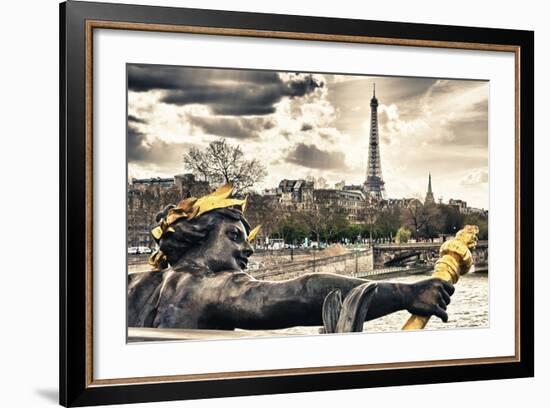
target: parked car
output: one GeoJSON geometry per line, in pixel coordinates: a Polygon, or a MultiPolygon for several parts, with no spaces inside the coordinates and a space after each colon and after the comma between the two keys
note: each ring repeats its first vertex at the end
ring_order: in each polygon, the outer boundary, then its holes
{"type": "Polygon", "coordinates": [[[279,250],[284,248],[285,246],[284,240],[283,239],[279,239],[273,238],[269,240],[268,248],[272,250],[279,250]]]}

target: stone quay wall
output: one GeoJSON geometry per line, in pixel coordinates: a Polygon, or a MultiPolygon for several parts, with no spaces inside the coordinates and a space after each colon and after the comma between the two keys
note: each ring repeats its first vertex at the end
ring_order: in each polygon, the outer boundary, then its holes
{"type": "Polygon", "coordinates": [[[350,276],[355,275],[362,271],[373,270],[373,256],[371,250],[362,250],[340,255],[320,258],[316,258],[293,262],[284,263],[264,268],[248,272],[257,279],[264,280],[282,280],[294,278],[307,273],[331,273],[350,276]]]}

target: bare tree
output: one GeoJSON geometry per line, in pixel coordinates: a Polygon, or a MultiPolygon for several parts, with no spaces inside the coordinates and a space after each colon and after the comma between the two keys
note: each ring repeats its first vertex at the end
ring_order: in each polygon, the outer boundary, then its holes
{"type": "Polygon", "coordinates": [[[341,233],[346,231],[350,224],[348,220],[344,214],[336,212],[328,212],[326,215],[324,234],[325,239],[329,242],[331,242],[341,233]]]}
{"type": "Polygon", "coordinates": [[[409,205],[402,209],[401,214],[401,223],[410,230],[415,238],[423,237],[432,238],[436,236],[441,230],[443,221],[439,208],[434,204],[423,204],[418,200],[414,200],[409,205]]]}
{"type": "Polygon", "coordinates": [[[404,207],[401,211],[401,221],[402,225],[408,228],[416,239],[420,231],[424,224],[423,204],[418,200],[414,200],[408,205],[404,207]]]}
{"type": "Polygon", "coordinates": [[[192,148],[184,157],[183,161],[187,169],[189,170],[198,178],[208,182],[212,185],[219,185],[227,183],[233,184],[236,194],[242,193],[248,191],[257,183],[262,181],[267,174],[265,166],[258,159],[253,159],[247,160],[239,145],[232,145],[224,139],[220,139],[210,143],[205,149],[192,148]]]}
{"type": "Polygon", "coordinates": [[[373,228],[379,217],[380,213],[379,209],[374,206],[367,205],[363,209],[362,213],[362,217],[365,222],[369,227],[369,245],[373,246],[373,228]]]}
{"type": "Polygon", "coordinates": [[[316,236],[317,245],[320,245],[320,239],[321,235],[326,227],[327,219],[327,215],[323,208],[319,205],[315,205],[310,209],[300,214],[301,217],[304,223],[307,227],[310,232],[316,236]]]}
{"type": "Polygon", "coordinates": [[[400,226],[400,210],[396,207],[387,207],[380,210],[379,216],[376,220],[376,227],[378,231],[383,238],[391,238],[396,232],[400,226]]]}
{"type": "Polygon", "coordinates": [[[263,236],[269,238],[284,218],[285,215],[278,204],[276,197],[275,197],[253,193],[248,196],[248,203],[246,211],[247,220],[248,220],[252,227],[261,224],[260,236],[263,236]]]}

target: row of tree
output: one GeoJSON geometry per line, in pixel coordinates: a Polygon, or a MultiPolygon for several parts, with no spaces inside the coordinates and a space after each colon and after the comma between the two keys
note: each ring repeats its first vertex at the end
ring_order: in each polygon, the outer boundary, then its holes
{"type": "Polygon", "coordinates": [[[261,224],[264,236],[284,239],[286,243],[301,242],[307,239],[319,242],[357,242],[366,239],[378,241],[400,241],[405,242],[409,239],[432,239],[444,234],[453,235],[466,224],[474,224],[480,227],[479,239],[488,239],[488,227],[487,216],[481,214],[469,215],[461,214],[456,208],[442,204],[423,205],[420,201],[414,202],[408,207],[366,207],[358,214],[358,223],[350,223],[346,215],[337,209],[326,207],[319,203],[306,210],[294,210],[283,207],[271,197],[252,194],[249,198],[247,217],[252,225],[261,224]]]}
{"type": "Polygon", "coordinates": [[[425,204],[417,201],[400,210],[400,218],[401,226],[409,230],[414,238],[428,239],[437,237],[442,234],[454,234],[466,225],[476,225],[480,228],[479,239],[484,240],[488,239],[488,217],[487,213],[483,213],[468,214],[460,213],[456,207],[444,204],[425,204]]]}

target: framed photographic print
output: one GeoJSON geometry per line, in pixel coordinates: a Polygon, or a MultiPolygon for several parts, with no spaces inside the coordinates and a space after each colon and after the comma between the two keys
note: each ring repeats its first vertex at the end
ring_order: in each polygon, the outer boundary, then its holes
{"type": "Polygon", "coordinates": [[[66,406],[109,404],[534,376],[533,325],[533,152],[534,34],[524,31],[68,1],[61,4],[60,141],[61,154],[60,403],[66,406]]]}

